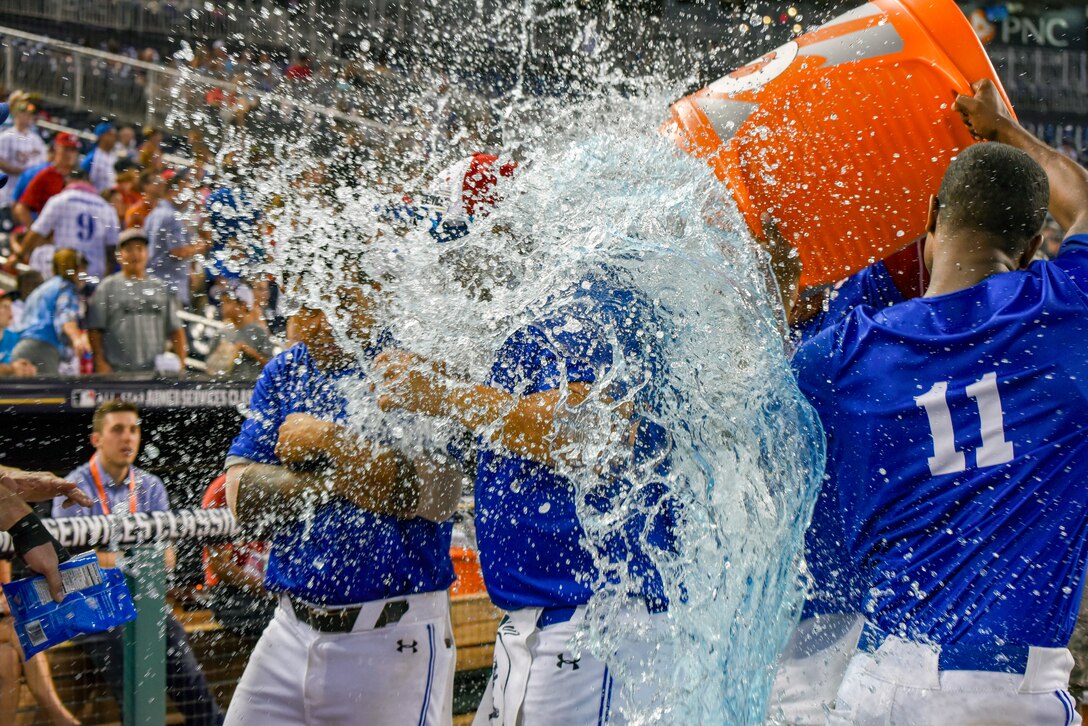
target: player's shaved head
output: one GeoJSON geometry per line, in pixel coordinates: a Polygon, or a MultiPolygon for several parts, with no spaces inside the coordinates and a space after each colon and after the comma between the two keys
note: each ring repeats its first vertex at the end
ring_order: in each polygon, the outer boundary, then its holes
{"type": "Polygon", "coordinates": [[[1001,143],[980,143],[967,148],[953,160],[945,174],[938,195],[940,206],[940,224],[951,231],[983,234],[1003,243],[1007,252],[1017,255],[1042,228],[1049,202],[1048,178],[1042,167],[1023,151],[1001,143]]]}

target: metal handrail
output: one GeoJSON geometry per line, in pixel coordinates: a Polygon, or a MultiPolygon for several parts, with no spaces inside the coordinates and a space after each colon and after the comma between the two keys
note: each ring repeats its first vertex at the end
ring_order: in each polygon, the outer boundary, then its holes
{"type": "MultiPolygon", "coordinates": [[[[239,89],[239,84],[205,75],[191,69],[180,70],[167,66],[134,59],[100,50],[82,47],[74,44],[0,25],[0,38],[5,37],[15,38],[43,45],[56,50],[76,55],[114,63],[160,75],[185,83],[206,85],[232,91],[239,89]]],[[[413,132],[408,127],[388,125],[331,107],[302,101],[292,96],[262,90],[246,86],[244,90],[246,94],[270,104],[283,105],[324,116],[390,135],[406,135],[413,132]]]]}
{"type": "MultiPolygon", "coordinates": [[[[92,132],[81,130],[44,120],[39,119],[34,122],[36,126],[58,133],[67,133],[88,141],[95,141],[97,137],[92,132]]],[[[161,157],[165,163],[171,166],[178,167],[190,167],[194,165],[191,159],[173,154],[165,154],[161,157]]],[[[214,167],[205,163],[204,168],[209,171],[214,171],[214,167]]]]}

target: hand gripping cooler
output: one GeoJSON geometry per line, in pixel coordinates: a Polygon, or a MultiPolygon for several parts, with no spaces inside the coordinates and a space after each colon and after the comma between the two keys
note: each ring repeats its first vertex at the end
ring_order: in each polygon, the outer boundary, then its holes
{"type": "Polygon", "coordinates": [[[38,576],[18,580],[2,585],[15,621],[15,629],[26,658],[82,634],[97,632],[135,620],[137,614],[123,574],[119,569],[103,569],[99,567],[95,553],[89,552],[60,565],[65,597],[62,603],[56,603],[50,595],[44,577],[38,576]]]}
{"type": "Polygon", "coordinates": [[[664,129],[686,152],[709,163],[717,177],[727,185],[752,232],[761,236],[760,214],[772,209],[786,238],[795,241],[804,263],[803,288],[835,281],[898,250],[924,233],[930,194],[935,194],[952,156],[974,142],[952,105],[957,94],[970,94],[970,84],[985,77],[994,81],[1011,109],[992,66],[969,23],[951,0],[874,0],[790,42],[674,104],[664,129]]]}

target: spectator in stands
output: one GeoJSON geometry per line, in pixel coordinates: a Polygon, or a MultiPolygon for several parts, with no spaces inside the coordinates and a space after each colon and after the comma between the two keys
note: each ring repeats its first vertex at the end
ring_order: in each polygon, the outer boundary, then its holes
{"type": "Polygon", "coordinates": [[[149,126],[144,128],[142,134],[143,138],[137,158],[139,165],[143,168],[147,169],[149,168],[161,171],[162,167],[162,152],[161,145],[163,138],[163,133],[159,130],[149,126]]]}
{"type": "Polygon", "coordinates": [[[260,211],[256,202],[246,187],[235,154],[226,154],[221,166],[222,182],[208,197],[205,205],[206,219],[212,239],[211,259],[208,264],[209,273],[217,279],[227,281],[240,279],[254,263],[260,262],[263,257],[260,241],[260,211]]]}
{"type": "Polygon", "coordinates": [[[217,335],[210,347],[211,352],[207,362],[209,374],[216,375],[225,374],[235,377],[255,380],[274,353],[274,347],[267,329],[260,321],[260,309],[256,304],[254,293],[250,287],[242,283],[223,286],[220,298],[222,319],[226,325],[217,335]]]}
{"type": "MultiPolygon", "coordinates": [[[[117,400],[111,400],[99,406],[94,413],[90,441],[96,452],[87,463],[72,472],[65,478],[76,483],[82,491],[98,499],[90,506],[65,506],[60,497],[54,500],[52,513],[55,518],[162,511],[169,511],[170,507],[166,490],[160,478],[134,466],[141,442],[139,411],[133,404],[117,400]]],[[[221,717],[215,698],[190,647],[183,628],[171,612],[166,612],[167,692],[190,726],[214,726],[220,723],[221,717]]],[[[80,639],[80,643],[94,661],[98,671],[120,706],[124,693],[124,628],[120,627],[80,639]]],[[[116,552],[100,551],[99,557],[104,567],[116,566],[116,552]]],[[[167,569],[174,569],[174,551],[169,547],[166,558],[167,569]]]]}
{"type": "MultiPolygon", "coordinates": [[[[204,552],[205,580],[210,607],[221,625],[227,630],[243,636],[253,636],[261,634],[274,614],[276,601],[263,587],[264,575],[268,560],[268,544],[264,541],[243,542],[208,546],[204,552]]],[[[204,494],[201,506],[205,509],[227,508],[225,485],[226,475],[222,474],[212,482],[204,494]]]]}
{"type": "Polygon", "coordinates": [[[116,181],[115,165],[120,158],[121,150],[117,143],[118,135],[114,126],[108,122],[102,122],[95,127],[96,144],[84,158],[80,167],[89,174],[89,179],[96,189],[100,193],[114,186],[116,181]]]}
{"type": "MultiPolygon", "coordinates": [[[[11,294],[0,291],[0,376],[32,376],[36,374],[36,368],[26,360],[20,359],[12,360],[12,353],[19,339],[18,335],[12,329],[12,298],[11,294]]],[[[0,713],[4,713],[1,708],[0,713]]]]}
{"type": "MultiPolygon", "coordinates": [[[[41,652],[26,661],[15,631],[13,620],[5,597],[0,590],[0,715],[9,716],[13,724],[20,704],[21,680],[25,678],[26,685],[38,707],[42,709],[53,726],[78,726],[79,720],[65,707],[56,690],[46,652],[41,652]]],[[[3,560],[0,564],[0,583],[11,582],[11,563],[3,560]]]]}
{"type": "Polygon", "coordinates": [[[86,322],[93,351],[96,372],[106,374],[114,372],[154,371],[168,341],[178,361],[183,364],[186,357],[186,339],[184,329],[177,315],[177,302],[164,281],[147,275],[148,241],[142,229],[124,231],[119,237],[117,255],[122,271],[105,278],[95,291],[89,303],[86,322]]]}
{"type": "Polygon", "coordinates": [[[37,174],[49,166],[52,162],[52,154],[48,154],[46,160],[38,163],[29,167],[21,174],[16,178],[8,180],[11,185],[13,181],[11,199],[12,199],[11,214],[13,222],[15,221],[14,207],[17,201],[22,197],[30,183],[37,174]]]}
{"type": "Polygon", "coordinates": [[[309,80],[313,75],[312,61],[310,57],[307,53],[301,53],[295,62],[287,66],[284,72],[284,76],[287,80],[298,81],[302,81],[309,80]]]}
{"type": "Polygon", "coordinates": [[[123,220],[129,205],[126,204],[123,191],[117,186],[102,192],[100,196],[112,207],[117,214],[119,220],[123,220]]]}
{"type": "Polygon", "coordinates": [[[24,269],[17,274],[17,299],[13,301],[12,308],[13,321],[11,328],[16,329],[21,327],[26,302],[34,291],[45,281],[45,277],[37,270],[24,269]]]}
{"type": "Polygon", "coordinates": [[[12,299],[11,294],[0,290],[0,363],[10,363],[12,351],[18,340],[18,335],[11,330],[12,318],[12,299]]]}
{"type": "Polygon", "coordinates": [[[210,242],[195,238],[189,225],[182,216],[183,199],[192,196],[192,191],[189,187],[187,173],[183,170],[172,175],[166,183],[164,195],[147,217],[143,228],[149,241],[149,269],[151,274],[165,281],[183,309],[189,306],[190,299],[190,273],[193,257],[207,253],[211,246],[210,242]]]}
{"type": "Polygon", "coordinates": [[[160,172],[154,169],[145,169],[140,172],[137,184],[137,190],[142,197],[125,212],[124,225],[126,229],[143,227],[147,216],[163,196],[165,191],[165,183],[160,172]]]}
{"type": "Polygon", "coordinates": [[[76,169],[71,172],[68,183],[63,192],[50,198],[33,224],[22,243],[22,254],[25,259],[39,246],[47,243],[48,237],[52,235],[53,245],[58,249],[77,249],[88,262],[87,273],[100,280],[107,274],[106,258],[107,248],[116,246],[120,226],[115,209],[101,197],[95,187],[89,183],[85,169],[76,169]]]}
{"type": "Polygon", "coordinates": [[[133,159],[122,156],[114,166],[117,177],[115,188],[122,192],[125,206],[119,216],[120,221],[124,222],[125,213],[130,206],[138,202],[142,198],[137,189],[137,185],[141,169],[133,159]]]}
{"type": "Polygon", "coordinates": [[[34,219],[42,210],[49,199],[63,191],[68,179],[78,160],[80,144],[78,139],[71,134],[60,133],[53,140],[53,156],[50,164],[41,170],[31,179],[13,207],[13,215],[18,224],[30,227],[34,219]]]}
{"type": "Polygon", "coordinates": [[[136,139],[136,133],[134,127],[130,125],[121,126],[118,132],[118,143],[121,155],[134,160],[138,154],[139,145],[136,139]]]}
{"type": "Polygon", "coordinates": [[[35,366],[39,375],[56,376],[62,357],[66,357],[67,350],[70,346],[78,357],[91,350],[86,335],[79,327],[79,293],[83,289],[86,262],[76,250],[63,249],[56,252],[53,259],[54,276],[36,288],[26,301],[19,327],[15,331],[20,338],[12,352],[12,359],[24,359],[35,366]]]}
{"type": "Polygon", "coordinates": [[[0,171],[10,176],[8,182],[0,190],[0,213],[5,231],[11,228],[10,208],[14,201],[12,194],[16,179],[25,171],[46,161],[48,154],[48,149],[33,123],[37,107],[27,101],[23,101],[10,108],[14,125],[0,133],[0,171]]]}

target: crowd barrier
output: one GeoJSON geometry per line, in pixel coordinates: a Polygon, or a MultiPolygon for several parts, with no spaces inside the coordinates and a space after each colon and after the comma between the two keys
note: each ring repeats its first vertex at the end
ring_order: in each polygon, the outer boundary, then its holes
{"type": "MultiPolygon", "coordinates": [[[[168,580],[161,559],[166,544],[185,541],[208,545],[253,539],[256,534],[242,529],[226,509],[201,509],[114,516],[96,516],[44,521],[47,528],[66,547],[76,550],[98,547],[124,551],[120,566],[125,571],[138,613],[137,619],[126,626],[124,700],[120,710],[105,687],[90,675],[94,667],[78,645],[69,643],[47,651],[56,687],[62,701],[85,723],[117,723],[123,710],[125,724],[156,726],[177,721],[178,715],[163,696],[166,685],[166,623],[168,580]]],[[[490,674],[495,629],[501,614],[483,593],[470,586],[464,591],[452,588],[451,613],[458,650],[457,674],[455,680],[455,725],[469,723],[490,674]]],[[[191,602],[185,607],[175,606],[173,612],[182,625],[220,707],[225,710],[260,632],[240,632],[217,621],[211,610],[191,602]]],[[[26,690],[19,713],[19,723],[48,723],[43,714],[34,712],[33,701],[26,690]]],[[[11,557],[10,537],[0,533],[0,557],[11,557]]]]}
{"type": "Polygon", "coordinates": [[[304,94],[261,90],[203,74],[194,70],[141,61],[116,54],[84,47],[7,27],[0,27],[0,78],[7,89],[18,88],[37,94],[48,102],[87,111],[129,123],[154,126],[183,136],[193,123],[192,110],[206,106],[206,94],[217,88],[228,94],[243,94],[266,110],[324,117],[356,126],[381,139],[408,135],[409,129],[382,123],[352,112],[314,102],[304,94]]]}

